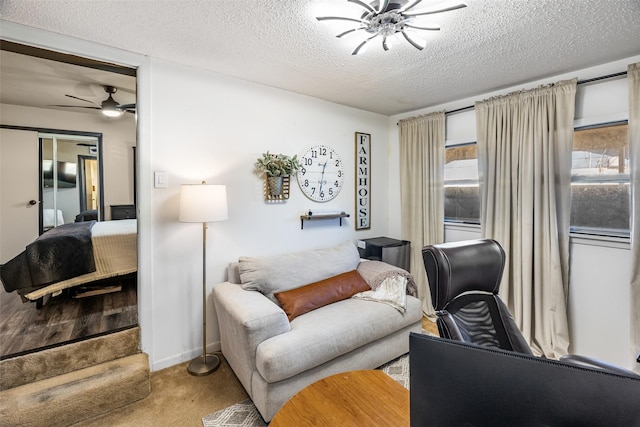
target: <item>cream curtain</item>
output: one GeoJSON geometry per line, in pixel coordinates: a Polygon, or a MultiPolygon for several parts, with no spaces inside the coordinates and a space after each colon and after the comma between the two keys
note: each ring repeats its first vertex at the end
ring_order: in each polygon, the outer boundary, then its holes
{"type": "Polygon", "coordinates": [[[416,282],[424,313],[431,318],[436,314],[432,306],[428,284],[421,253],[422,248],[426,245],[444,242],[444,160],[445,138],[445,116],[443,111],[415,118],[400,121],[400,170],[402,238],[411,241],[411,272],[416,282]]]}
{"type": "Polygon", "coordinates": [[[573,80],[476,102],[477,139],[481,189],[481,214],[482,236],[498,240],[506,251],[507,261],[500,293],[507,303],[520,329],[535,353],[551,357],[558,357],[567,353],[569,345],[568,323],[566,309],[568,290],[571,156],[573,139],[573,125],[577,79],[573,80]]]}
{"type": "Polygon", "coordinates": [[[635,359],[640,352],[640,63],[628,65],[629,103],[629,124],[628,129],[629,145],[631,195],[631,257],[632,261],[630,299],[631,341],[631,365],[640,374],[640,364],[635,363],[635,359]]]}

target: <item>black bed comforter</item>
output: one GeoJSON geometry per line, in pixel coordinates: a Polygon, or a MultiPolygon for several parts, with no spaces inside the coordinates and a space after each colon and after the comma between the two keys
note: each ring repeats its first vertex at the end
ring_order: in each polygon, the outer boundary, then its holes
{"type": "Polygon", "coordinates": [[[96,221],[88,221],[62,225],[44,233],[26,247],[24,251],[0,267],[0,277],[4,287],[7,292],[17,291],[21,296],[50,284],[92,272],[96,271],[91,238],[91,229],[96,221]]]}

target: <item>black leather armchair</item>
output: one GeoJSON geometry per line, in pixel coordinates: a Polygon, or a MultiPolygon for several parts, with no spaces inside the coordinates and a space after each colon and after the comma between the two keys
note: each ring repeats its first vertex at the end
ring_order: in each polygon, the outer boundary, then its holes
{"type": "Polygon", "coordinates": [[[592,426],[621,427],[640,426],[640,379],[569,364],[553,360],[413,333],[410,336],[410,423],[412,427],[439,426],[469,426],[482,427],[508,426],[555,427],[592,426]]]}
{"type": "MultiPolygon", "coordinates": [[[[441,337],[486,347],[495,348],[531,355],[532,351],[519,330],[508,309],[498,294],[505,263],[505,252],[497,241],[490,239],[480,239],[426,246],[422,251],[423,260],[428,278],[432,302],[437,314],[437,326],[441,337]]],[[[631,371],[599,360],[577,355],[562,356],[561,361],[623,375],[639,377],[631,371]]]]}

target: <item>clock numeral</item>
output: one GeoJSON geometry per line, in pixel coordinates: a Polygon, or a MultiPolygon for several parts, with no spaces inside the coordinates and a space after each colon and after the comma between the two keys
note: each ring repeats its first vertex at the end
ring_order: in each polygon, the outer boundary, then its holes
{"type": "Polygon", "coordinates": [[[323,198],[325,197],[324,192],[325,191],[321,191],[319,194],[320,197],[323,198]]]}
{"type": "Polygon", "coordinates": [[[304,159],[303,157],[304,162],[304,166],[311,166],[313,164],[313,160],[310,158],[305,157],[304,159]]]}
{"type": "Polygon", "coordinates": [[[319,154],[322,156],[326,156],[327,152],[327,151],[326,147],[320,147],[319,150],[319,154]]]}
{"type": "Polygon", "coordinates": [[[332,196],[334,194],[333,189],[334,188],[330,188],[328,191],[329,195],[332,196]]]}
{"type": "Polygon", "coordinates": [[[336,188],[339,187],[339,181],[336,180],[334,183],[334,185],[336,188]]]}
{"type": "Polygon", "coordinates": [[[304,176],[306,173],[306,168],[302,167],[300,169],[300,173],[304,176]]]}
{"type": "Polygon", "coordinates": [[[335,166],[338,167],[340,166],[340,160],[335,160],[335,166]]]}
{"type": "Polygon", "coordinates": [[[339,176],[337,177],[342,177],[342,170],[339,170],[337,175],[339,176]]]}
{"type": "Polygon", "coordinates": [[[308,179],[305,179],[303,185],[305,186],[303,187],[307,187],[309,186],[309,182],[308,179]]]}

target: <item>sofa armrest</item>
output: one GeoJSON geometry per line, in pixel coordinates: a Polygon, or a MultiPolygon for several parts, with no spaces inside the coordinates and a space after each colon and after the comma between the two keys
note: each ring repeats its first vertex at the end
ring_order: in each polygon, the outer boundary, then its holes
{"type": "Polygon", "coordinates": [[[283,310],[262,294],[256,291],[246,291],[237,284],[225,282],[213,286],[214,302],[217,314],[220,332],[222,352],[247,391],[251,394],[251,375],[256,368],[255,361],[257,348],[260,343],[272,337],[290,331],[290,324],[283,310]]]}

